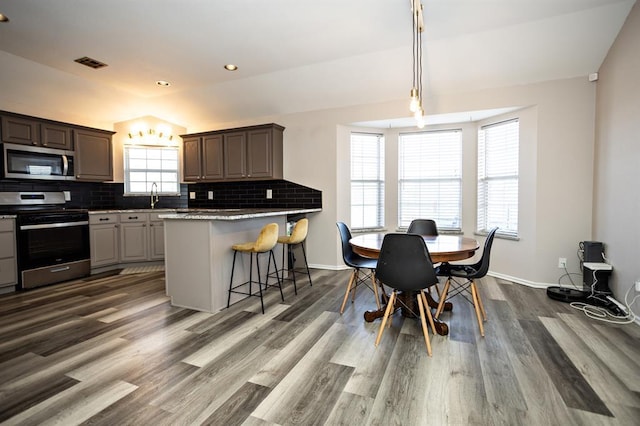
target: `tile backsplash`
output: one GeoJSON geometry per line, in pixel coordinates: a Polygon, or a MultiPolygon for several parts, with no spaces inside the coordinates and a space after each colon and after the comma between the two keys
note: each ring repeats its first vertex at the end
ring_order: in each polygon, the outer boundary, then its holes
{"type": "MultiPolygon", "coordinates": [[[[295,183],[282,180],[274,181],[234,182],[180,184],[180,196],[161,196],[155,208],[318,208],[322,207],[322,192],[295,183]],[[188,192],[195,192],[196,199],[189,199],[188,192]],[[272,198],[266,199],[267,188],[271,190],[272,198]],[[212,200],[207,199],[210,191],[213,196],[212,200]]],[[[102,183],[63,181],[24,181],[0,180],[0,192],[70,191],[72,199],[66,203],[66,208],[86,208],[90,210],[121,209],[135,209],[150,208],[150,196],[123,196],[124,183],[102,183]]]]}
{"type": "Polygon", "coordinates": [[[189,184],[188,191],[195,192],[195,199],[188,199],[188,205],[192,208],[314,208],[322,208],[322,192],[308,187],[284,180],[272,180],[270,181],[231,182],[202,183],[189,184]],[[271,198],[267,198],[267,191],[271,192],[271,198]],[[208,198],[211,191],[212,199],[208,198]]]}

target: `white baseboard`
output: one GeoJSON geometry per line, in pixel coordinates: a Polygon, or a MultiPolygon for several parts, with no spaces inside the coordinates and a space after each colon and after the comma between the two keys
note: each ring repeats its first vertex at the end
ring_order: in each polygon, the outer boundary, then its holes
{"type": "Polygon", "coordinates": [[[504,280],[524,285],[529,287],[536,288],[546,288],[552,286],[557,286],[557,283],[540,283],[522,279],[522,278],[510,276],[508,275],[489,271],[487,275],[504,280]]]}
{"type": "Polygon", "coordinates": [[[344,265],[333,265],[313,264],[309,264],[309,268],[319,269],[336,271],[341,270],[346,270],[350,269],[349,267],[343,264],[344,265]]]}

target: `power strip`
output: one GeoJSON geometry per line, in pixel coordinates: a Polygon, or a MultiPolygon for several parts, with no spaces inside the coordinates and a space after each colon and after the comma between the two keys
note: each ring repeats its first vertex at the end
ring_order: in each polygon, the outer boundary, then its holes
{"type": "Polygon", "coordinates": [[[627,315],[627,307],[621,303],[611,296],[606,296],[606,297],[609,301],[613,303],[618,307],[619,307],[623,314],[623,315],[627,315]]]}

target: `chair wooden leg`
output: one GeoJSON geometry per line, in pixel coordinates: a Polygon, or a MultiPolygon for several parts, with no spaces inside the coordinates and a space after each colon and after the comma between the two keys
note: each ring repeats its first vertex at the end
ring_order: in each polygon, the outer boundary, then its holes
{"type": "Polygon", "coordinates": [[[340,313],[341,314],[342,314],[345,308],[346,302],[347,302],[350,290],[355,278],[356,274],[357,274],[356,269],[353,269],[349,282],[346,289],[344,298],[341,306],[340,313]]]}
{"type": "Polygon", "coordinates": [[[471,281],[471,289],[474,307],[479,327],[481,335],[481,336],[485,336],[484,332],[483,323],[480,310],[478,298],[477,289],[474,281],[471,281]]]}
{"type": "Polygon", "coordinates": [[[371,271],[371,275],[372,285],[375,297],[376,302],[377,310],[381,309],[379,293],[378,292],[378,287],[376,282],[375,275],[373,271],[371,271]]]}
{"type": "Polygon", "coordinates": [[[418,297],[418,306],[420,313],[421,324],[424,337],[427,351],[428,355],[432,357],[432,353],[430,341],[428,333],[428,330],[426,326],[425,314],[425,304],[428,309],[428,305],[423,303],[423,293],[424,292],[420,291],[420,295],[418,297]]]}
{"type": "Polygon", "coordinates": [[[377,347],[380,341],[387,321],[390,314],[393,309],[393,303],[395,299],[396,295],[396,291],[393,291],[390,297],[378,332],[375,342],[375,346],[377,347]]]}
{"type": "Polygon", "coordinates": [[[450,279],[450,276],[446,281],[444,287],[440,296],[438,306],[435,314],[435,318],[438,319],[444,307],[445,301],[446,303],[446,298],[449,290],[451,277],[450,279]]]}
{"type": "MultiPolygon", "coordinates": [[[[487,319],[487,317],[486,312],[484,308],[483,303],[481,299],[480,293],[477,286],[476,287],[476,291],[478,302],[483,319],[486,323],[487,319]]],[[[474,284],[475,286],[475,282],[474,280],[474,284]]]]}
{"type": "Polygon", "coordinates": [[[420,295],[423,301],[423,305],[425,309],[425,311],[434,335],[438,334],[437,333],[435,326],[435,325],[432,314],[425,295],[424,292],[420,292],[420,295]]]}
{"type": "MultiPolygon", "coordinates": [[[[384,299],[385,304],[388,303],[389,297],[387,294],[385,289],[383,283],[375,278],[375,270],[372,270],[371,272],[374,282],[377,283],[382,294],[382,299],[384,299]]],[[[380,308],[381,307],[377,308],[380,309],[380,308]]]]}
{"type": "Polygon", "coordinates": [[[352,303],[354,303],[359,280],[360,280],[360,271],[359,269],[355,269],[355,279],[351,289],[352,293],[352,303]]]}

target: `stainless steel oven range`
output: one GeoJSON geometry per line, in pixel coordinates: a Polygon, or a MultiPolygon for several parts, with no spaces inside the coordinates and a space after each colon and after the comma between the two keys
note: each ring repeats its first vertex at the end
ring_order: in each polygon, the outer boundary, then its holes
{"type": "Polygon", "coordinates": [[[2,192],[0,196],[0,210],[16,214],[16,233],[18,261],[19,285],[22,290],[73,279],[89,275],[90,271],[90,251],[88,211],[83,209],[65,209],[65,197],[63,192],[2,192]]]}

